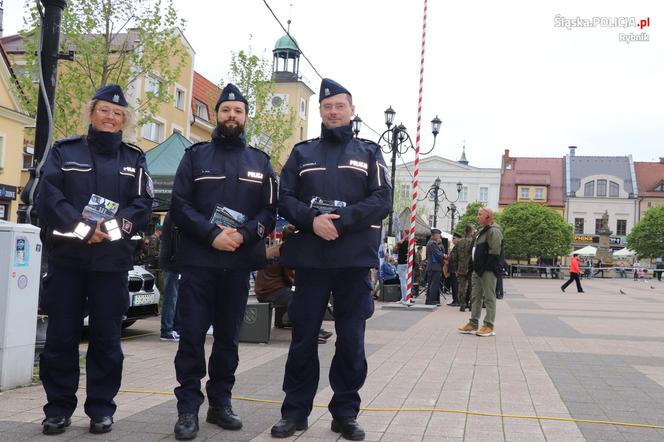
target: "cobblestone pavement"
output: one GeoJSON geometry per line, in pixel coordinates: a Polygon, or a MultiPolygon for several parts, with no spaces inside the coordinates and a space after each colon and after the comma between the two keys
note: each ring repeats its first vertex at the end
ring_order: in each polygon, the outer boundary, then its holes
{"type": "MultiPolygon", "coordinates": [[[[620,425],[616,423],[664,425],[664,283],[613,279],[583,280],[585,294],[577,294],[571,286],[565,294],[559,290],[560,281],[547,279],[515,279],[506,281],[506,298],[498,303],[497,336],[488,338],[457,334],[456,328],[464,324],[469,314],[444,306],[432,312],[377,310],[367,327],[368,380],[361,392],[365,409],[358,418],[371,441],[626,441],[664,441],[664,430],[620,425]],[[578,422],[582,420],[606,421],[610,424],[578,422]]],[[[111,440],[144,441],[170,439],[177,415],[172,391],[175,385],[173,362],[177,344],[158,340],[159,320],[141,320],[124,333],[125,370],[113,432],[98,437],[87,432],[88,419],[79,405],[71,426],[62,436],[41,436],[42,407],[45,397],[39,384],[0,393],[0,440],[111,440]]],[[[241,432],[226,431],[204,422],[206,406],[201,409],[201,429],[198,440],[268,441],[270,426],[278,419],[283,371],[289,344],[289,330],[273,329],[270,344],[241,344],[234,407],[245,423],[241,432]]],[[[309,430],[297,433],[292,439],[307,441],[335,441],[340,436],[330,431],[330,416],[325,407],[332,394],[327,378],[335,338],[320,346],[321,380],[309,430]]],[[[82,405],[85,391],[79,391],[79,400],[82,405]]],[[[324,325],[332,330],[333,322],[324,325]]]]}

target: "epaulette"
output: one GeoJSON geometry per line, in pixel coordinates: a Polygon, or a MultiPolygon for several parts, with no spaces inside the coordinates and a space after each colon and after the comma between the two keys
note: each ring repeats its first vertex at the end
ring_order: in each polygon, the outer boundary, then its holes
{"type": "Polygon", "coordinates": [[[381,146],[374,141],[367,139],[361,138],[357,137],[359,138],[355,138],[358,140],[368,144],[374,145],[374,146],[379,148],[381,146]]]}
{"type": "Polygon", "coordinates": [[[191,145],[184,150],[189,151],[195,151],[202,145],[207,144],[211,141],[201,141],[191,145]]]}
{"type": "Polygon", "coordinates": [[[83,135],[76,135],[78,136],[73,136],[64,138],[56,141],[53,145],[53,146],[66,144],[69,143],[82,140],[83,139],[83,135]]]}
{"type": "Polygon", "coordinates": [[[124,141],[123,140],[123,144],[124,144],[128,147],[137,151],[142,154],[144,154],[144,152],[141,148],[136,145],[135,144],[124,141]]]}
{"type": "Polygon", "coordinates": [[[320,137],[315,137],[317,138],[307,139],[309,140],[304,140],[295,144],[293,147],[294,148],[300,145],[308,144],[309,143],[320,140],[320,137]]]}
{"type": "Polygon", "coordinates": [[[271,158],[271,156],[267,153],[253,146],[249,145],[247,145],[247,146],[255,151],[259,152],[265,156],[266,156],[269,161],[271,158]]]}

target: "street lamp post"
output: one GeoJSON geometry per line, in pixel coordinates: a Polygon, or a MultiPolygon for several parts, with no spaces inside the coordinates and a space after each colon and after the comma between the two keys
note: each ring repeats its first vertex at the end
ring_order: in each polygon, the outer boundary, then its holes
{"type": "Polygon", "coordinates": [[[433,227],[437,228],[437,220],[440,201],[447,201],[451,204],[447,207],[448,213],[452,210],[452,218],[451,231],[454,229],[454,214],[456,211],[456,207],[455,203],[459,200],[460,195],[463,185],[460,181],[456,183],[457,196],[456,199],[452,200],[448,197],[444,189],[440,189],[441,180],[438,176],[432,185],[424,196],[420,201],[422,201],[428,198],[434,201],[434,210],[433,227]],[[442,193],[441,198],[439,198],[439,193],[442,193]]]}
{"type": "MultiPolygon", "coordinates": [[[[377,142],[380,145],[383,152],[391,155],[391,173],[392,203],[389,215],[388,226],[388,236],[393,236],[393,211],[396,164],[396,160],[397,154],[402,155],[406,153],[409,149],[414,149],[411,137],[408,133],[406,128],[403,124],[395,125],[394,120],[396,113],[391,106],[384,112],[386,129],[380,136],[377,142]]],[[[437,135],[438,135],[442,121],[436,116],[431,122],[431,130],[434,137],[434,141],[430,149],[421,155],[425,155],[429,153],[434,149],[437,135]]],[[[359,132],[361,121],[357,115],[353,120],[353,130],[356,136],[359,132]]]]}

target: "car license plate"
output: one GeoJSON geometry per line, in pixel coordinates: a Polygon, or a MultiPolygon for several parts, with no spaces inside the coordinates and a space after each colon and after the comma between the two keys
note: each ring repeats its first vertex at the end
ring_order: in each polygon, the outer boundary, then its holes
{"type": "Polygon", "coordinates": [[[133,300],[132,305],[134,306],[138,306],[142,305],[151,304],[153,299],[153,296],[149,294],[136,294],[138,295],[133,295],[133,300]]]}

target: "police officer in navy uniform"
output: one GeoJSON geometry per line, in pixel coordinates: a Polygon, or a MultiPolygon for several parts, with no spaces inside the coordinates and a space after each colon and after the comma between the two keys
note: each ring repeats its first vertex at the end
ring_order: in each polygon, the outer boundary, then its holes
{"type": "Polygon", "coordinates": [[[299,229],[282,247],[281,260],[284,266],[295,268],[295,292],[287,311],[293,324],[292,336],[283,385],[286,396],[281,409],[282,419],[271,428],[272,437],[283,438],[293,435],[295,431],[306,429],[319,379],[317,339],[330,294],[332,294],[337,340],[329,376],[334,394],[328,406],[333,418],[331,429],[349,440],[364,440],[364,431],[356,420],[360,405],[359,391],[365,380],[368,368],[363,344],[366,320],[373,314],[369,268],[378,268],[378,249],[380,244],[381,222],[389,212],[391,203],[390,179],[379,146],[371,141],[354,138],[350,121],[354,111],[350,91],[332,80],[324,79],[321,84],[319,101],[322,121],[321,137],[295,145],[280,177],[280,214],[299,229]]]}
{"type": "Polygon", "coordinates": [[[176,439],[183,440],[195,438],[198,432],[198,411],[204,400],[200,381],[206,375],[204,346],[207,329],[213,325],[214,341],[209,362],[209,380],[206,385],[209,407],[206,421],[230,430],[239,430],[243,423],[231,408],[231,394],[238,362],[239,329],[243,321],[248,296],[250,271],[266,266],[265,240],[274,227],[278,196],[275,176],[268,155],[248,145],[245,138],[244,128],[248,120],[248,103],[234,84],[228,84],[222,91],[216,106],[217,122],[211,141],[194,144],[186,150],[176,174],[171,205],[171,217],[182,233],[177,258],[181,265],[178,311],[181,326],[179,346],[175,360],[176,375],[180,386],[175,389],[179,417],[174,429],[176,439]]]}
{"type": "Polygon", "coordinates": [[[43,433],[51,435],[64,432],[77,405],[76,393],[79,381],[79,345],[85,312],[89,313],[89,341],[86,360],[86,391],[85,412],[90,418],[90,433],[110,432],[116,407],[114,400],[121,384],[123,357],[120,343],[122,319],[128,308],[128,270],[133,268],[132,256],[135,245],[129,238],[146,227],[150,218],[153,197],[152,182],[148,173],[144,154],[140,148],[122,141],[123,129],[129,129],[133,117],[119,85],[110,84],[99,89],[89,104],[90,126],[86,135],[60,140],[54,144],[42,168],[38,199],[38,213],[43,225],[42,234],[48,253],[48,271],[44,283],[42,306],[49,318],[45,347],[40,357],[40,377],[47,396],[43,433]],[[91,216],[84,208],[94,199],[93,195],[107,199],[105,216],[91,216]]]}

